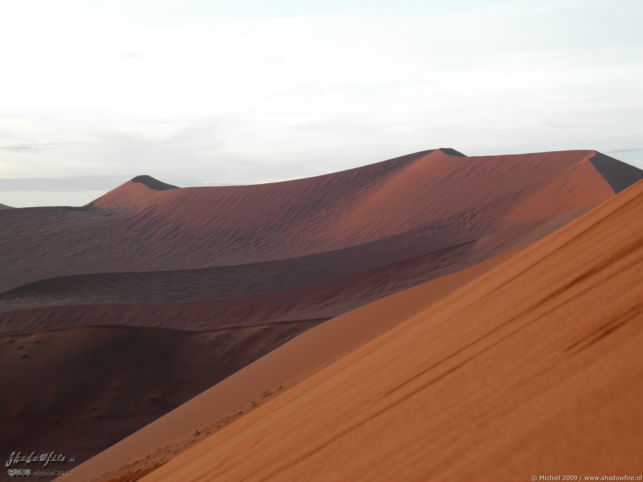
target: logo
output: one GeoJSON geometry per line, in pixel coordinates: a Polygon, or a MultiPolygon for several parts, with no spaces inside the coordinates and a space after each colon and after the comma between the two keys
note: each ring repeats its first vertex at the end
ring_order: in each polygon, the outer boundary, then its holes
{"type": "Polygon", "coordinates": [[[31,476],[31,469],[9,469],[8,468],[7,473],[9,477],[27,477],[31,476]]]}

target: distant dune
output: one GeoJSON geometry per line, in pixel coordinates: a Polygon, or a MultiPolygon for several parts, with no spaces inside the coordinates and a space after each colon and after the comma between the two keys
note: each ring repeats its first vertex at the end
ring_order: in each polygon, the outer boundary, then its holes
{"type": "Polygon", "coordinates": [[[638,183],[555,233],[525,249],[438,302],[406,314],[406,321],[245,415],[149,474],[144,480],[442,480],[530,480],[533,474],[639,474],[641,468],[643,376],[643,183],[638,183]]]}
{"type": "Polygon", "coordinates": [[[0,210],[7,209],[11,209],[11,207],[3,204],[0,204],[0,210]]]}
{"type": "Polygon", "coordinates": [[[265,321],[329,317],[427,280],[434,279],[532,241],[564,224],[588,208],[582,208],[547,219],[517,223],[474,241],[455,243],[447,248],[432,250],[434,230],[428,229],[351,248],[297,258],[242,265],[168,272],[115,273],[78,275],[32,282],[0,295],[0,332],[28,332],[36,330],[115,323],[136,326],[175,327],[192,330],[205,330],[223,324],[250,322],[259,316],[265,321]]]}
{"type": "Polygon", "coordinates": [[[439,150],[422,152],[343,172],[287,182],[246,186],[225,186],[156,190],[141,182],[129,182],[82,208],[34,208],[4,211],[2,221],[7,228],[0,233],[1,252],[9,267],[0,274],[0,292],[42,279],[88,273],[167,271],[234,265],[293,258],[344,249],[424,229],[433,232],[431,249],[443,249],[458,243],[477,240],[499,228],[529,220],[533,221],[597,204],[613,195],[614,191],[589,160],[596,156],[596,151],[573,151],[507,156],[468,157],[447,154],[439,150]]]}
{"type": "MultiPolygon", "coordinates": [[[[0,367],[0,382],[13,388],[2,402],[0,447],[8,450],[17,443],[27,447],[45,440],[73,448],[74,435],[66,429],[71,424],[82,428],[85,440],[75,455],[81,461],[123,438],[310,328],[323,326],[384,297],[430,282],[440,294],[445,279],[466,279],[465,274],[552,233],[641,178],[641,171],[594,151],[567,151],[505,156],[468,157],[452,148],[421,152],[341,172],[304,179],[262,185],[179,188],[145,175],[136,177],[85,206],[9,209],[0,211],[0,343],[9,348],[0,367]],[[128,374],[127,384],[139,380],[138,388],[118,402],[115,393],[94,394],[97,389],[87,381],[89,365],[114,386],[121,387],[122,366],[133,366],[158,356],[167,361],[128,374]],[[67,367],[70,382],[63,391],[51,382],[32,385],[17,382],[50,373],[56,367],[67,367]],[[162,370],[178,371],[195,363],[189,378],[169,377],[159,390],[157,380],[162,370]],[[213,340],[216,353],[196,339],[213,340]],[[158,340],[156,347],[140,340],[158,340]],[[152,396],[155,410],[145,401],[152,396]]],[[[340,355],[320,351],[320,360],[340,355]]],[[[353,348],[366,340],[360,338],[344,346],[353,348]]]]}

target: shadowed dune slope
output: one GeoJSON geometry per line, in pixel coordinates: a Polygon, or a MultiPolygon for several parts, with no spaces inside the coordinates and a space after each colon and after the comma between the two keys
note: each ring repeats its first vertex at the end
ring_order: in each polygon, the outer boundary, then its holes
{"type": "Polygon", "coordinates": [[[439,301],[412,315],[403,323],[294,386],[148,475],[145,480],[506,480],[529,480],[533,474],[639,474],[641,469],[640,448],[643,444],[643,354],[643,183],[637,184],[439,301]]]}
{"type": "Polygon", "coordinates": [[[590,160],[591,163],[610,185],[616,194],[620,192],[639,180],[643,179],[643,171],[636,167],[609,157],[601,153],[597,152],[590,160]]]}
{"type": "Polygon", "coordinates": [[[154,190],[161,191],[171,189],[176,189],[179,187],[172,185],[168,184],[160,181],[148,175],[142,175],[132,178],[131,181],[133,183],[141,183],[149,188],[154,190]]]}
{"type": "MultiPolygon", "coordinates": [[[[359,246],[296,258],[229,266],[188,270],[85,274],[54,278],[33,282],[0,294],[0,312],[42,306],[116,303],[170,303],[220,300],[253,296],[264,293],[288,290],[297,287],[309,286],[380,268],[407,260],[424,256],[434,258],[434,269],[440,266],[439,258],[444,257],[452,250],[448,264],[458,267],[476,262],[493,250],[475,249],[474,243],[480,240],[454,237],[445,242],[438,229],[421,229],[412,232],[363,244],[359,246]],[[469,259],[474,251],[476,259],[469,259]]],[[[512,227],[517,236],[526,234],[549,219],[540,219],[512,227]]]]}
{"type": "Polygon", "coordinates": [[[466,157],[437,150],[422,152],[346,171],[310,178],[262,185],[173,188],[150,178],[143,178],[145,182],[128,182],[84,207],[29,208],[1,211],[0,256],[6,267],[0,274],[0,291],[6,291],[28,283],[48,278],[94,273],[184,270],[270,261],[336,251],[424,230],[432,233],[433,249],[443,249],[455,243],[478,239],[497,229],[525,221],[546,218],[599,203],[613,195],[613,190],[589,160],[596,155],[596,151],[567,151],[507,156],[466,157]]]}
{"type": "Polygon", "coordinates": [[[466,157],[466,155],[455,149],[451,148],[440,148],[439,150],[444,153],[450,155],[466,157]]]}
{"type": "Polygon", "coordinates": [[[253,264],[171,272],[114,273],[69,276],[34,282],[0,294],[0,333],[27,333],[32,331],[104,324],[165,327],[192,330],[214,329],[222,324],[251,323],[260,319],[264,321],[330,317],[395,292],[473,265],[491,257],[529,243],[549,233],[583,213],[586,207],[548,218],[516,223],[471,242],[458,243],[456,239],[450,247],[435,250],[431,231],[425,230],[379,241],[358,247],[299,258],[253,264]]]}
{"type": "Polygon", "coordinates": [[[12,209],[11,207],[3,204],[0,204],[0,210],[5,209],[12,209]]]}
{"type": "Polygon", "coordinates": [[[2,392],[0,399],[0,448],[8,454],[18,449],[23,452],[55,450],[81,462],[157,418],[322,320],[227,328],[205,332],[189,332],[171,329],[112,326],[78,328],[0,337],[0,385],[2,392]]]}

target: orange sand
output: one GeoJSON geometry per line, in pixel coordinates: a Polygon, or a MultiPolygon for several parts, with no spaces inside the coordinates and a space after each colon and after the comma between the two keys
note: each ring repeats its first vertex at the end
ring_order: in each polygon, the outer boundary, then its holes
{"type": "Polygon", "coordinates": [[[443,278],[425,283],[354,310],[311,329],[248,366],[74,469],[73,474],[74,480],[87,480],[126,465],[125,473],[135,472],[139,468],[169,460],[177,448],[183,449],[196,439],[195,429],[205,432],[203,428],[235,414],[241,409],[246,412],[253,408],[253,402],[258,403],[263,400],[261,394],[268,390],[275,394],[279,393],[278,387],[288,387],[388,330],[429,304],[435,302],[509,257],[513,253],[508,253],[443,278]]]}
{"type": "Polygon", "coordinates": [[[642,470],[640,449],[643,444],[643,351],[643,183],[637,184],[556,232],[534,244],[437,303],[408,316],[408,320],[313,375],[152,472],[144,480],[183,480],[528,480],[537,474],[639,474],[642,470]]]}
{"type": "MultiPolygon", "coordinates": [[[[136,430],[312,326],[384,297],[430,280],[437,280],[431,289],[441,296],[444,277],[453,273],[457,281],[470,275],[458,272],[539,239],[607,199],[639,177],[641,172],[593,151],[568,151],[505,156],[465,157],[449,150],[431,150],[329,175],[272,184],[178,189],[147,176],[138,176],[86,206],[16,209],[0,211],[0,260],[0,342],[19,346],[2,354],[8,363],[0,364],[0,382],[13,387],[0,403],[0,424],[8,428],[0,436],[0,448],[45,443],[66,447],[76,439],[69,425],[82,429],[84,440],[75,454],[80,461],[136,430]],[[51,340],[22,353],[19,345],[36,336],[51,340]],[[123,390],[123,368],[143,363],[147,368],[126,373],[131,390],[123,390]],[[53,383],[61,366],[69,382],[62,388],[53,383]],[[88,381],[94,376],[107,382],[101,390],[88,381]],[[16,383],[40,378],[42,383],[16,383]]],[[[315,370],[401,320],[402,311],[395,307],[399,315],[353,326],[342,317],[327,326],[333,350],[311,345],[306,350],[309,361],[299,365],[293,379],[315,370]]],[[[246,391],[243,404],[257,395],[246,391]]],[[[281,379],[287,373],[277,370],[274,377],[281,379]]]]}

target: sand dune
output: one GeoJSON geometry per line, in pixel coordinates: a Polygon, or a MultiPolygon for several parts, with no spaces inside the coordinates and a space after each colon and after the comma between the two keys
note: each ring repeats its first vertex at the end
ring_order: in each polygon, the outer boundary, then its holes
{"type": "Polygon", "coordinates": [[[589,159],[592,164],[601,175],[611,186],[615,193],[619,193],[637,181],[643,178],[642,171],[636,167],[614,159],[599,152],[589,159]]]}
{"type": "MultiPolygon", "coordinates": [[[[476,251],[473,261],[471,255],[478,240],[459,237],[441,237],[439,228],[419,230],[357,246],[303,257],[238,265],[186,270],[115,273],[97,273],[51,278],[30,283],[0,294],[0,311],[6,311],[44,306],[111,303],[116,304],[197,302],[241,298],[319,284],[419,257],[433,257],[433,268],[444,268],[447,263],[437,264],[438,257],[449,256],[449,269],[454,269],[473,264],[489,254],[476,251]]],[[[535,228],[542,221],[538,220],[523,228],[523,233],[535,228]]]]}
{"type": "Polygon", "coordinates": [[[252,263],[304,256],[347,248],[423,229],[434,231],[434,245],[447,247],[455,240],[475,240],[502,226],[527,220],[542,219],[576,209],[597,204],[613,195],[614,191],[589,160],[597,155],[594,151],[569,151],[509,156],[466,157],[447,154],[440,150],[423,152],[339,173],[272,184],[155,190],[140,182],[129,182],[82,208],[32,208],[2,211],[2,222],[6,229],[0,231],[0,255],[8,267],[0,273],[0,291],[6,291],[31,282],[54,277],[94,273],[180,270],[252,263]]]}
{"type": "Polygon", "coordinates": [[[308,321],[222,329],[205,332],[198,332],[153,328],[104,326],[42,332],[25,335],[13,335],[0,338],[0,377],[4,388],[0,403],[0,446],[25,450],[52,447],[81,461],[130,434],[133,430],[150,422],[317,323],[308,321]]]}
{"type": "Polygon", "coordinates": [[[11,207],[3,204],[0,204],[0,210],[5,209],[11,209],[11,207]]]}
{"type": "MultiPolygon", "coordinates": [[[[107,333],[115,351],[130,338],[114,335],[124,330],[132,336],[159,339],[157,352],[179,367],[187,345],[201,332],[217,338],[217,356],[195,349],[195,359],[220,360],[221,353],[235,353],[230,366],[207,371],[198,385],[176,381],[159,398],[159,412],[150,413],[144,404],[132,403],[112,418],[103,417],[91,423],[68,415],[76,411],[85,413],[92,385],[79,382],[87,376],[85,364],[74,364],[71,378],[79,381],[64,405],[43,403],[28,407],[31,420],[60,419],[62,424],[75,423],[85,426],[86,443],[78,455],[80,460],[133,431],[307,329],[333,318],[346,321],[347,312],[429,280],[437,294],[454,285],[444,279],[466,279],[470,268],[527,245],[559,228],[642,177],[640,171],[594,151],[568,151],[506,156],[467,157],[451,148],[421,152],[350,170],[311,178],[263,185],[180,188],[140,175],[84,207],[25,208],[0,211],[0,333],[5,341],[55,333],[63,345],[71,338],[80,345],[69,352],[81,358],[95,345],[96,333],[107,333]]],[[[71,440],[46,423],[28,425],[27,418],[15,417],[13,405],[5,422],[11,426],[1,443],[4,448],[19,441],[26,446],[41,440],[71,440]]],[[[359,344],[382,326],[391,327],[400,318],[394,317],[366,329],[357,337],[339,331],[334,334],[337,351],[321,350],[310,358],[310,370],[359,344]]],[[[17,373],[26,379],[68,360],[66,353],[34,352],[34,356],[15,358],[17,373]]],[[[29,397],[51,401],[56,390],[46,383],[29,388],[29,397]]],[[[100,351],[106,380],[118,379],[121,365],[106,363],[111,358],[100,351]]],[[[123,347],[121,363],[135,367],[139,356],[123,347]]],[[[156,391],[141,373],[140,394],[156,391]]],[[[0,383],[14,378],[8,371],[0,374],[0,383]]],[[[152,348],[141,347],[141,357],[152,348]]],[[[337,320],[325,326],[339,327],[337,320]]]]}
{"type": "Polygon", "coordinates": [[[530,246],[438,302],[407,316],[406,321],[276,397],[152,472],[144,480],[269,480],[527,480],[537,474],[639,474],[640,448],[643,444],[643,415],[639,407],[643,394],[643,229],[643,183],[639,183],[554,233],[530,246]]]}
{"type": "Polygon", "coordinates": [[[285,344],[115,445],[74,469],[73,479],[78,480],[88,480],[105,473],[104,480],[113,479],[115,470],[120,475],[135,474],[137,470],[170,459],[176,450],[183,450],[195,440],[195,428],[205,433],[212,424],[214,429],[224,420],[242,410],[248,410],[261,400],[266,390],[277,393],[279,387],[288,387],[395,326],[411,315],[446,296],[451,292],[510,257],[514,253],[508,253],[472,267],[384,298],[321,324],[285,344]]]}
{"type": "Polygon", "coordinates": [[[332,317],[392,293],[453,272],[528,243],[554,230],[583,212],[584,208],[545,219],[512,225],[476,240],[433,251],[430,232],[425,231],[339,251],[280,261],[214,268],[168,272],[119,273],[81,275],[38,281],[0,294],[0,333],[26,333],[43,329],[54,329],[117,323],[122,325],[166,327],[193,330],[208,330],[224,325],[295,319],[332,317]]]}

